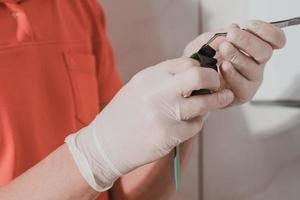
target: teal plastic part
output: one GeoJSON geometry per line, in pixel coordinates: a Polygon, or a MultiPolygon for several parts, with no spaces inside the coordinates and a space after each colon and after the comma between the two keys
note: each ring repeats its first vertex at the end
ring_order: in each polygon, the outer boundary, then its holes
{"type": "Polygon", "coordinates": [[[178,145],[175,149],[174,160],[174,175],[175,181],[176,191],[179,192],[180,188],[180,148],[178,145]]]}

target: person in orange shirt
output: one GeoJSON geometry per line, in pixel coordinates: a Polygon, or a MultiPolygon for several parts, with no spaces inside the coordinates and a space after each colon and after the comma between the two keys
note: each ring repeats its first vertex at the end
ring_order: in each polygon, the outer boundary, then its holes
{"type": "MultiPolygon", "coordinates": [[[[285,39],[283,32],[269,24],[258,21],[249,22],[246,32],[235,25],[230,27],[227,38],[222,39],[213,44],[218,51],[222,61],[219,74],[211,69],[201,68],[199,63],[188,58],[194,52],[208,39],[211,34],[204,34],[188,45],[182,58],[167,61],[139,72],[124,88],[115,68],[112,51],[105,32],[105,21],[103,13],[96,0],[75,0],[71,1],[53,0],[0,0],[0,198],[9,200],[26,199],[97,199],[105,200],[109,198],[107,191],[111,188],[110,199],[167,199],[174,189],[172,179],[171,150],[177,145],[190,139],[201,129],[207,115],[210,111],[249,101],[257,90],[262,80],[263,66],[270,59],[273,49],[284,47],[285,39]],[[218,91],[211,95],[191,97],[190,92],[202,88],[218,91]]],[[[189,145],[186,142],[183,152],[185,156],[189,145]]]]}

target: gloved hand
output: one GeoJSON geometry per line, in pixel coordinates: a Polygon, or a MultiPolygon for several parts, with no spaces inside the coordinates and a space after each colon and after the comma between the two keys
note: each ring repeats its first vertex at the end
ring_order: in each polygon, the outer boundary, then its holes
{"type": "MultiPolygon", "coordinates": [[[[226,88],[232,90],[235,96],[233,104],[239,104],[247,102],[252,99],[262,82],[264,67],[267,62],[271,57],[274,49],[282,48],[286,44],[286,39],[283,31],[280,29],[268,23],[256,20],[254,20],[247,23],[246,30],[242,30],[236,25],[231,25],[227,31],[228,33],[226,38],[222,37],[219,38],[212,43],[212,47],[217,51],[217,59],[219,60],[220,70],[221,88],[226,88]]],[[[189,44],[185,49],[184,56],[189,57],[194,53],[212,37],[215,33],[207,33],[200,36],[189,44]]]]}
{"type": "Polygon", "coordinates": [[[219,90],[220,86],[220,81],[218,73],[214,69],[201,68],[199,63],[193,59],[185,58],[170,60],[144,70],[135,75],[119,92],[100,114],[96,118],[90,125],[77,133],[68,137],[66,141],[71,152],[82,174],[90,185],[97,191],[103,191],[108,189],[118,177],[125,174],[138,167],[149,163],[158,159],[166,155],[177,145],[192,137],[199,132],[202,127],[205,118],[208,112],[225,107],[233,101],[233,93],[229,90],[219,90]],[[203,88],[220,91],[210,95],[189,97],[193,90],[197,90],[203,88]]]}

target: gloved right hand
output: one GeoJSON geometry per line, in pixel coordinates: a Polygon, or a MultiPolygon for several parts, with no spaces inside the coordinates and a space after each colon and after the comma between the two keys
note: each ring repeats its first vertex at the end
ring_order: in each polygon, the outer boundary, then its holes
{"type": "Polygon", "coordinates": [[[180,59],[170,60],[144,70],[135,75],[119,92],[107,106],[96,118],[91,124],[77,133],[67,137],[66,142],[77,164],[82,175],[94,189],[101,192],[111,187],[114,181],[121,176],[141,166],[154,161],[166,155],[177,145],[189,139],[199,132],[202,127],[205,118],[209,112],[218,109],[225,107],[233,101],[233,93],[229,90],[217,91],[220,87],[220,81],[218,73],[212,69],[202,68],[197,61],[187,58],[178,58],[180,59]],[[191,91],[206,88],[217,92],[210,95],[190,97],[191,91]]]}

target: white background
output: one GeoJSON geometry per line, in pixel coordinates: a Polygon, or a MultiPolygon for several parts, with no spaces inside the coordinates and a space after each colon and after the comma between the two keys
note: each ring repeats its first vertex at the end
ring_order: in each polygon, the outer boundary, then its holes
{"type": "MultiPolygon", "coordinates": [[[[242,107],[238,107],[212,114],[209,119],[205,127],[204,134],[204,156],[203,160],[204,166],[204,200],[299,200],[300,194],[300,114],[298,109],[246,105],[242,107]]],[[[256,18],[266,17],[267,20],[278,19],[288,17],[293,14],[300,14],[299,1],[295,0],[229,0],[219,1],[203,0],[202,11],[209,21],[207,26],[204,23],[205,30],[215,29],[215,27],[223,27],[232,22],[238,22],[243,25],[250,15],[256,18]]],[[[299,39],[296,39],[294,44],[289,41],[289,46],[294,46],[295,52],[290,56],[286,56],[288,52],[285,50],[278,52],[277,57],[267,66],[267,70],[265,76],[264,90],[267,97],[273,99],[279,97],[271,90],[277,90],[284,81],[294,80],[296,71],[299,71],[298,52],[299,39]],[[279,82],[276,75],[278,71],[282,76],[279,82]],[[290,71],[283,71],[289,67],[290,71]]],[[[300,86],[296,82],[284,92],[289,92],[300,86]]],[[[298,96],[299,92],[295,91],[294,96],[298,96]]],[[[291,32],[288,39],[294,39],[289,37],[294,33],[291,32]]]]}
{"type": "MultiPolygon", "coordinates": [[[[285,29],[287,37],[287,44],[283,51],[275,52],[274,56],[275,55],[269,63],[266,72],[265,80],[260,90],[256,96],[256,99],[265,100],[288,99],[296,100],[300,100],[300,61],[299,63],[300,26],[294,26],[285,29]]],[[[249,7],[248,11],[249,18],[253,18],[262,19],[268,21],[274,21],[296,17],[300,16],[300,1],[298,0],[277,1],[271,0],[251,0],[249,3],[249,7]]]]}

